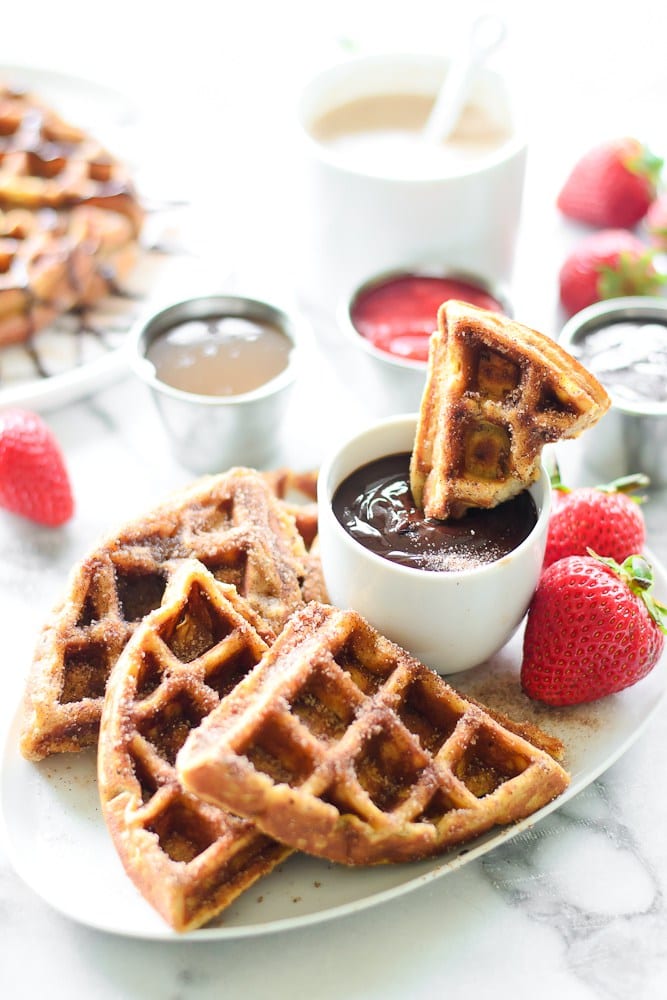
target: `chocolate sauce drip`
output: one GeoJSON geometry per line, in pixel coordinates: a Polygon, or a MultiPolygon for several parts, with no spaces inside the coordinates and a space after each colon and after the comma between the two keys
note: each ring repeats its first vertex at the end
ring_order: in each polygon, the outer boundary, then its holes
{"type": "Polygon", "coordinates": [[[529,535],[537,520],[536,506],[529,492],[525,490],[515,498],[491,509],[470,509],[463,518],[444,521],[426,518],[415,506],[409,486],[409,453],[398,453],[379,459],[356,470],[337,489],[333,499],[333,513],[347,532],[361,544],[379,556],[408,567],[432,571],[449,571],[466,569],[496,561],[514,549],[529,535]]]}
{"type": "MultiPolygon", "coordinates": [[[[91,317],[99,307],[99,302],[91,306],[81,306],[75,307],[55,317],[51,328],[60,329],[79,340],[76,350],[78,364],[84,364],[83,336],[95,337],[104,350],[111,351],[118,346],[118,336],[125,333],[136,317],[134,309],[122,325],[107,321],[98,325],[93,323],[91,317]]],[[[40,305],[50,305],[49,300],[38,296],[31,287],[28,272],[24,265],[20,272],[21,260],[17,258],[12,261],[12,286],[24,290],[25,300],[23,308],[27,321],[31,324],[36,310],[40,305]]],[[[145,298],[145,293],[134,291],[121,285],[111,264],[98,262],[96,266],[97,273],[105,281],[108,296],[113,299],[140,304],[145,298]]],[[[39,331],[34,331],[21,343],[12,345],[14,350],[22,350],[33,368],[37,378],[47,379],[58,373],[51,371],[41,355],[38,341],[39,331]]],[[[173,257],[193,255],[187,247],[178,245],[176,241],[151,245],[143,241],[141,248],[144,255],[149,256],[155,255],[173,257]]],[[[62,224],[57,212],[50,208],[41,208],[39,212],[43,229],[50,229],[57,232],[62,224]]],[[[185,206],[187,202],[179,200],[156,202],[147,207],[142,198],[142,207],[146,212],[158,213],[168,208],[185,206]]],[[[68,260],[67,265],[67,280],[75,289],[79,284],[74,260],[68,260]]],[[[0,387],[14,383],[0,367],[0,387]]],[[[25,236],[21,232],[9,236],[19,241],[25,236]]],[[[0,160],[4,140],[0,136],[0,160]]]]}
{"type": "Polygon", "coordinates": [[[49,372],[44,367],[40,357],[32,342],[28,341],[24,346],[25,350],[35,369],[36,374],[41,378],[49,378],[49,372]]]}
{"type": "Polygon", "coordinates": [[[107,286],[109,294],[114,297],[122,300],[138,302],[142,301],[144,297],[137,292],[133,292],[128,289],[121,286],[116,279],[115,272],[112,266],[104,264],[98,267],[98,272],[103,278],[107,286]]]}

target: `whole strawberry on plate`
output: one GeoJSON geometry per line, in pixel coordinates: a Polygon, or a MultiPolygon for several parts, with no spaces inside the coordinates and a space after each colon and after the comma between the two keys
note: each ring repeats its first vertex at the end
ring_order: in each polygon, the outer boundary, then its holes
{"type": "Polygon", "coordinates": [[[573,705],[596,700],[634,685],[651,671],[660,658],[667,629],[667,609],[652,596],[653,575],[651,566],[643,556],[633,555],[621,564],[593,555],[567,557],[553,564],[543,573],[529,608],[524,635],[520,685],[528,696],[553,706],[573,705]]]}
{"type": "Polygon", "coordinates": [[[0,506],[33,521],[52,527],[61,525],[72,517],[74,506],[70,481],[61,449],[53,433],[37,413],[21,409],[8,409],[0,413],[0,506]]]}
{"type": "Polygon", "coordinates": [[[601,228],[632,228],[643,219],[655,197],[664,162],[636,138],[623,137],[605,142],[590,150],[576,162],[557,198],[557,205],[561,212],[568,217],[601,228]]]}
{"type": "Polygon", "coordinates": [[[654,262],[654,251],[646,246],[637,236],[625,229],[604,229],[590,235],[579,242],[564,260],[559,273],[560,299],[568,315],[572,315],[580,310],[601,300],[623,296],[656,294],[666,278],[657,271],[654,262]]]}
{"type": "Polygon", "coordinates": [[[649,485],[648,477],[639,474],[623,477],[604,485],[571,489],[565,486],[557,469],[551,477],[554,500],[550,517],[544,561],[544,569],[559,560],[572,555],[587,555],[589,548],[620,563],[631,555],[642,551],[646,537],[645,521],[640,504],[643,500],[629,495],[635,490],[649,485]]]}

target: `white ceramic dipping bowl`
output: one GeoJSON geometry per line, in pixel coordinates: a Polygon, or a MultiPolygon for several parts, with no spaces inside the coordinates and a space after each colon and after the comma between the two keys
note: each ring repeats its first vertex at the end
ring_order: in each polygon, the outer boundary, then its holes
{"type": "Polygon", "coordinates": [[[538,519],[532,532],[514,551],[492,563],[456,572],[433,572],[402,566],[369,551],[349,535],[334,515],[331,502],[338,485],[360,466],[387,455],[412,450],[417,417],[411,414],[392,417],[374,424],[341,444],[322,464],[318,481],[319,539],[324,577],[331,601],[338,607],[355,609],[379,631],[441,674],[454,674],[487,660],[507,642],[523,619],[540,576],[546,541],[552,489],[545,468],[530,490],[537,507],[538,519]]]}

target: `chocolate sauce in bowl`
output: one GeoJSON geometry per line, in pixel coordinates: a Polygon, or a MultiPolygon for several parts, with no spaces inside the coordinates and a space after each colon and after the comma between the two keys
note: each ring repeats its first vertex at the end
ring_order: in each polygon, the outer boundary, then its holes
{"type": "Polygon", "coordinates": [[[409,484],[410,453],[397,453],[376,460],[356,470],[341,483],[334,494],[332,505],[337,520],[355,540],[379,556],[408,567],[431,571],[457,571],[476,567],[496,561],[516,548],[531,532],[537,521],[537,508],[528,490],[492,509],[470,509],[463,518],[444,521],[427,518],[415,507],[409,484]]]}

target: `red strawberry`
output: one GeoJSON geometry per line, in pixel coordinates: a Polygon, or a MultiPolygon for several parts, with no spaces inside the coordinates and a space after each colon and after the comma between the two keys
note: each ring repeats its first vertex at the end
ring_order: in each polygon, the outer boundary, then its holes
{"type": "Polygon", "coordinates": [[[11,409],[0,413],[0,506],[39,523],[51,526],[61,525],[72,516],[74,507],[70,483],[61,450],[52,432],[37,414],[22,409],[11,409]]]}
{"type": "Polygon", "coordinates": [[[553,564],[543,573],[529,608],[524,636],[521,684],[527,696],[554,706],[570,705],[592,701],[622,690],[636,683],[649,673],[661,655],[667,630],[667,609],[651,596],[653,580],[651,567],[642,556],[633,555],[621,565],[612,560],[589,556],[571,556],[553,564]]]}
{"type": "Polygon", "coordinates": [[[605,229],[584,238],[567,257],[562,266],[559,277],[561,301],[569,316],[598,301],[626,295],[654,294],[665,281],[665,277],[657,273],[653,261],[653,253],[634,234],[622,229],[605,229]]]}
{"type": "Polygon", "coordinates": [[[628,492],[639,486],[649,485],[645,476],[629,476],[602,486],[566,489],[556,473],[552,479],[555,492],[549,524],[544,563],[544,568],[559,560],[572,555],[587,555],[589,548],[620,563],[631,555],[642,551],[646,537],[644,517],[638,500],[629,496],[628,492]]]}
{"type": "Polygon", "coordinates": [[[635,138],[619,138],[597,146],[584,155],[574,166],[557,198],[557,206],[565,216],[602,228],[623,228],[635,226],[645,215],[654,198],[663,162],[635,138]]]}
{"type": "Polygon", "coordinates": [[[645,225],[652,244],[656,247],[663,251],[667,250],[667,191],[658,197],[650,206],[645,218],[645,225]]]}

